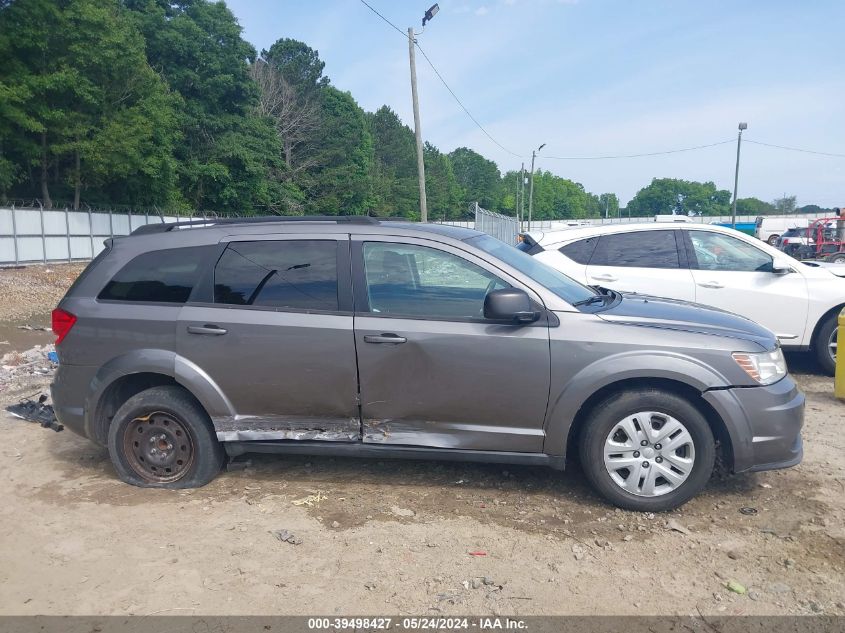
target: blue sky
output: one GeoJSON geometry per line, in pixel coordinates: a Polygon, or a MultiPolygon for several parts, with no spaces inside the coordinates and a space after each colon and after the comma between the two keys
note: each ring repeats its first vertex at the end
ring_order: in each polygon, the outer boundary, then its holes
{"type": "MultiPolygon", "coordinates": [[[[440,11],[417,40],[474,117],[506,148],[530,160],[531,149],[546,142],[537,166],[582,183],[589,192],[617,192],[623,205],[655,176],[714,181],[720,188],[733,189],[736,143],[673,155],[621,160],[561,161],[542,157],[645,153],[735,139],[738,121],[748,121],[747,139],[845,155],[845,1],[792,1],[548,0],[440,0],[440,11]]],[[[357,0],[227,0],[244,30],[244,36],[260,51],[282,36],[299,39],[318,50],[332,84],[351,93],[363,108],[372,111],[386,103],[412,126],[407,41],[357,0]]],[[[845,205],[845,158],[823,157],[743,143],[739,195],[771,200],[784,194],[798,196],[799,204],[845,205]]],[[[519,168],[521,161],[495,145],[467,118],[419,54],[417,59],[423,136],[445,152],[465,145],[496,161],[502,171],[519,168]]],[[[399,28],[417,27],[431,0],[367,0],[399,28]]]]}

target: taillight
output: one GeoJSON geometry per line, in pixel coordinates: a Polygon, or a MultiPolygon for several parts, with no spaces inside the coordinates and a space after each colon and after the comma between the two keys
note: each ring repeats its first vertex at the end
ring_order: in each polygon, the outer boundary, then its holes
{"type": "Polygon", "coordinates": [[[56,308],[51,312],[52,322],[52,330],[57,337],[55,343],[57,345],[62,342],[62,341],[70,331],[77,320],[76,316],[60,308],[56,308]]]}

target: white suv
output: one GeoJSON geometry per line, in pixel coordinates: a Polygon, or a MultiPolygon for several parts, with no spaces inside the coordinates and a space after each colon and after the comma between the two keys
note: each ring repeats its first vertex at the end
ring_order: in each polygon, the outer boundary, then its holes
{"type": "Polygon", "coordinates": [[[775,333],[785,350],[814,350],[823,369],[832,375],[835,367],[838,313],[845,305],[845,270],[803,264],[761,241],[732,229],[711,225],[691,224],[632,223],[583,227],[525,234],[519,247],[554,268],[580,281],[613,289],[696,302],[739,314],[766,327],[775,333]]]}

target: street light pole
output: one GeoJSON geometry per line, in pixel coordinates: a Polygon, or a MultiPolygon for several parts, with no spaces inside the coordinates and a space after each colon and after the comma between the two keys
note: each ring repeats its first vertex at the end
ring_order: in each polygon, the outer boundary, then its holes
{"type": "Polygon", "coordinates": [[[524,161],[521,165],[520,176],[520,195],[518,213],[519,222],[519,226],[520,232],[523,228],[524,214],[524,187],[525,183],[524,168],[524,161]]]}
{"type": "Polygon", "coordinates": [[[741,139],[743,130],[747,129],[747,122],[740,122],[738,126],[737,156],[736,158],[735,177],[734,192],[732,206],[732,225],[733,229],[736,229],[736,210],[738,186],[738,179],[740,159],[741,139]]]}
{"type": "Polygon", "coordinates": [[[418,98],[416,69],[415,60],[415,41],[413,28],[409,27],[408,31],[410,70],[413,110],[415,135],[418,169],[420,213],[420,220],[423,224],[427,222],[427,206],[425,176],[424,158],[422,140],[418,98]]]}
{"type": "Polygon", "coordinates": [[[545,146],[545,143],[540,145],[537,150],[532,150],[532,156],[529,191],[529,208],[527,229],[530,233],[533,213],[533,201],[534,179],[535,158],[537,153],[545,146]]]}

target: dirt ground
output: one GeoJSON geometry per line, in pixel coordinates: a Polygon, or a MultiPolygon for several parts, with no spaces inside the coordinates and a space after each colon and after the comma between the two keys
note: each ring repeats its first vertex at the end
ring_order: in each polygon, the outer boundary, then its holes
{"type": "MultiPolygon", "coordinates": [[[[788,360],[808,398],[804,463],[786,471],[714,478],[705,492],[675,512],[655,515],[617,511],[593,495],[577,468],[560,473],[542,468],[309,457],[251,456],[246,468],[227,471],[204,489],[179,491],[137,489],[118,482],[105,450],[69,432],[56,433],[0,413],[0,614],[338,614],[515,614],[631,614],[668,615],[845,614],[845,471],[843,467],[845,405],[832,398],[832,379],[820,376],[810,359],[799,354],[788,360]],[[300,544],[278,540],[272,532],[287,529],[300,544]],[[733,580],[748,590],[741,595],[725,588],[733,580]]],[[[18,331],[16,326],[44,316],[51,305],[31,305],[0,322],[12,339],[0,347],[0,354],[52,341],[48,332],[18,331]]],[[[18,379],[0,395],[2,406],[47,387],[49,377],[32,375],[18,379]]],[[[28,299],[7,294],[0,280],[0,304],[28,299]]]]}

